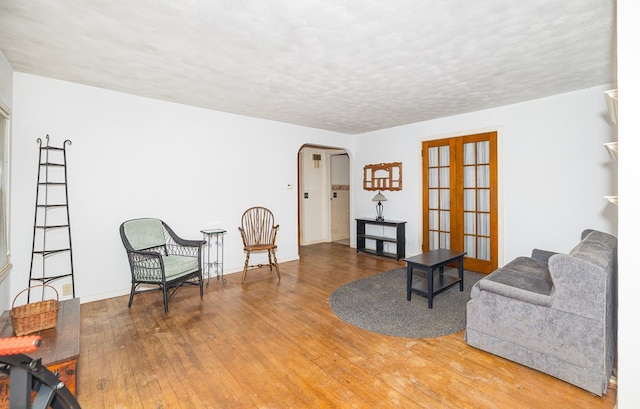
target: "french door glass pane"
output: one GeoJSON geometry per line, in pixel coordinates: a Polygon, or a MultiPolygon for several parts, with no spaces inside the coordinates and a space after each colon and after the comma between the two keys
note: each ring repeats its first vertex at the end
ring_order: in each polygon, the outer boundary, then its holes
{"type": "Polygon", "coordinates": [[[465,166],[464,169],[464,187],[467,188],[472,188],[476,187],[476,170],[475,166],[465,166]]]}
{"type": "Polygon", "coordinates": [[[429,242],[430,244],[429,249],[431,250],[436,249],[440,247],[439,242],[439,235],[437,231],[430,231],[429,234],[429,242]]]}
{"type": "Polygon", "coordinates": [[[472,212],[464,212],[464,233],[467,234],[476,234],[476,213],[472,212]]]}
{"type": "Polygon", "coordinates": [[[483,260],[490,260],[490,247],[489,242],[490,244],[489,238],[485,237],[479,237],[478,240],[478,253],[477,258],[483,260]]]}
{"type": "Polygon", "coordinates": [[[439,191],[440,195],[440,208],[443,209],[450,209],[450,190],[448,189],[442,189],[439,191]]]}
{"type": "Polygon", "coordinates": [[[450,164],[450,158],[449,160],[450,155],[450,151],[449,146],[441,146],[440,149],[440,161],[439,166],[449,166],[450,164]]]}
{"type": "Polygon", "coordinates": [[[472,189],[465,189],[464,192],[464,210],[467,211],[472,211],[476,210],[476,191],[472,189]]]}
{"type": "Polygon", "coordinates": [[[482,164],[489,164],[490,162],[490,145],[488,141],[483,141],[485,142],[481,142],[477,143],[478,154],[477,157],[477,163],[482,164]]]}
{"type": "Polygon", "coordinates": [[[429,171],[429,186],[432,188],[437,188],[439,185],[438,180],[439,180],[438,176],[439,176],[438,168],[430,168],[429,171]]]}
{"type": "Polygon", "coordinates": [[[478,191],[477,189],[478,205],[478,209],[479,211],[488,212],[490,211],[490,191],[487,189],[479,189],[478,191]]]}
{"type": "Polygon", "coordinates": [[[429,208],[432,209],[436,209],[438,208],[439,198],[438,189],[429,189],[429,208]]]}
{"type": "Polygon", "coordinates": [[[478,234],[484,236],[489,236],[490,234],[490,215],[487,213],[478,213],[478,234]]]}
{"type": "Polygon", "coordinates": [[[450,212],[448,211],[441,211],[440,214],[440,230],[443,231],[449,232],[450,230],[450,212]]]}
{"type": "Polygon", "coordinates": [[[475,258],[476,256],[476,247],[475,236],[471,236],[465,235],[464,238],[464,251],[467,253],[466,256],[471,258],[475,258]]]}
{"type": "Polygon", "coordinates": [[[438,163],[438,147],[430,147],[428,150],[428,154],[429,166],[431,167],[435,167],[439,166],[438,163]]]}
{"type": "Polygon", "coordinates": [[[450,249],[450,235],[449,233],[441,232],[440,235],[440,248],[446,249],[450,249]]]}
{"type": "Polygon", "coordinates": [[[465,143],[464,146],[464,157],[463,161],[464,165],[469,165],[474,164],[476,163],[475,152],[475,143],[465,143]]]}
{"type": "Polygon", "coordinates": [[[450,172],[449,168],[440,168],[440,187],[443,188],[449,188],[450,186],[450,172]]]}
{"type": "Polygon", "coordinates": [[[478,181],[477,186],[480,188],[488,188],[490,184],[490,179],[489,166],[487,165],[482,165],[477,167],[478,177],[478,181]]]}
{"type": "Polygon", "coordinates": [[[439,225],[438,220],[438,210],[429,210],[429,229],[432,230],[437,230],[439,225]]]}

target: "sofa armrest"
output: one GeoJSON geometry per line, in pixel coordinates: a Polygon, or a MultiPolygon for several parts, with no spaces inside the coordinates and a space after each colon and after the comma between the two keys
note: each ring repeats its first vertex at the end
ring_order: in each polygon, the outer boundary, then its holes
{"type": "Polygon", "coordinates": [[[484,278],[479,281],[475,284],[479,290],[486,291],[506,297],[524,302],[547,307],[551,307],[553,299],[551,296],[534,292],[511,286],[484,278]]]}
{"type": "Polygon", "coordinates": [[[547,263],[550,257],[558,253],[555,252],[538,249],[534,249],[532,252],[532,257],[533,259],[547,263]]]}
{"type": "Polygon", "coordinates": [[[607,274],[602,268],[585,260],[565,254],[558,254],[551,257],[549,261],[549,268],[554,287],[553,297],[554,295],[553,308],[558,309],[581,316],[599,320],[603,319],[606,300],[610,291],[607,274]]]}

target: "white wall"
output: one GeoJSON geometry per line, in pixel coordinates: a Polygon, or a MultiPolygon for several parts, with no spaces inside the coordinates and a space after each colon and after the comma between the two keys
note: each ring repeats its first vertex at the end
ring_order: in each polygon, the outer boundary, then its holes
{"type": "MultiPolygon", "coordinates": [[[[0,50],[0,106],[11,114],[12,110],[13,88],[13,72],[12,68],[2,52],[0,50]]],[[[0,311],[6,310],[11,307],[10,292],[11,275],[5,275],[4,278],[0,276],[0,311]]],[[[10,220],[7,220],[8,228],[9,232],[11,228],[10,220]]],[[[8,191],[10,191],[10,186],[7,186],[8,191]]],[[[9,234],[9,242],[11,239],[10,232],[9,234]]],[[[7,155],[8,158],[11,155],[7,155]]]]}
{"type": "Polygon", "coordinates": [[[635,0],[618,0],[618,75],[620,95],[619,108],[619,129],[620,135],[619,174],[620,216],[619,239],[619,292],[618,375],[619,379],[618,400],[620,409],[628,409],[640,407],[640,359],[638,321],[640,277],[638,273],[638,233],[640,229],[640,192],[638,179],[640,175],[640,115],[640,60],[637,56],[637,39],[640,35],[638,20],[640,13],[640,3],[635,0]]]}
{"type": "Polygon", "coordinates": [[[577,243],[583,228],[593,228],[616,234],[617,222],[617,209],[602,197],[616,192],[617,165],[609,156],[602,143],[617,140],[616,128],[607,121],[608,114],[603,92],[612,86],[603,86],[528,102],[389,129],[357,136],[353,169],[353,217],[371,217],[375,212],[371,201],[372,193],[361,189],[361,174],[357,171],[367,164],[399,161],[403,163],[403,191],[384,193],[388,200],[384,205],[385,218],[407,221],[407,255],[419,254],[422,241],[422,216],[421,143],[425,140],[469,134],[489,130],[498,130],[499,213],[500,265],[520,255],[528,255],[534,247],[567,252],[577,243]]]}
{"type": "Polygon", "coordinates": [[[77,295],[84,301],[128,293],[130,274],[117,228],[124,220],[140,217],[157,217],[163,219],[182,237],[198,239],[202,228],[221,227],[228,231],[225,240],[225,273],[240,271],[244,260],[240,236],[237,230],[242,212],[252,205],[264,205],[273,211],[280,226],[278,237],[278,259],[282,262],[298,258],[297,235],[297,152],[303,144],[320,144],[351,148],[353,137],[330,132],[174,104],[16,72],[14,81],[12,226],[13,232],[11,245],[14,267],[11,283],[12,295],[27,286],[33,226],[38,147],[35,140],[50,135],[52,145],[60,146],[66,138],[73,142],[68,148],[69,196],[77,295]]]}
{"type": "Polygon", "coordinates": [[[13,91],[13,71],[11,66],[4,55],[0,49],[0,102],[6,109],[10,109],[12,107],[13,91]]]}

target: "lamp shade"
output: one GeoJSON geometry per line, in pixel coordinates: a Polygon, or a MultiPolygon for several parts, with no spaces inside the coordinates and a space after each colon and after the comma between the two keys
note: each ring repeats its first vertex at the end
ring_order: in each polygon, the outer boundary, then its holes
{"type": "Polygon", "coordinates": [[[386,197],[380,192],[374,196],[372,200],[372,201],[376,202],[387,201],[386,197]]]}

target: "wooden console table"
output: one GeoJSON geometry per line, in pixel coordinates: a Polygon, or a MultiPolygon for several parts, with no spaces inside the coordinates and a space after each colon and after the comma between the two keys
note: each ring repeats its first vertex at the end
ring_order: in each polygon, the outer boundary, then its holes
{"type": "Polygon", "coordinates": [[[405,229],[406,221],[386,220],[380,220],[364,218],[359,218],[355,220],[357,225],[356,244],[357,252],[363,252],[376,255],[393,258],[397,260],[405,257],[405,229]],[[374,234],[369,233],[367,230],[368,225],[384,228],[386,227],[393,232],[393,236],[374,234]],[[395,246],[395,251],[390,250],[388,251],[385,250],[385,244],[391,244],[395,246]],[[375,249],[367,248],[367,241],[371,241],[375,242],[375,249]]]}
{"type": "MultiPolygon", "coordinates": [[[[58,372],[61,380],[74,396],[76,395],[76,377],[79,354],[79,329],[80,307],[79,297],[68,300],[61,301],[56,328],[51,329],[32,334],[41,336],[41,345],[37,350],[27,355],[34,358],[41,358],[43,365],[53,372],[58,372]]],[[[15,336],[10,317],[10,311],[5,311],[0,317],[0,338],[15,336]]],[[[0,409],[8,408],[9,398],[9,378],[5,375],[0,375],[0,409]]]]}

